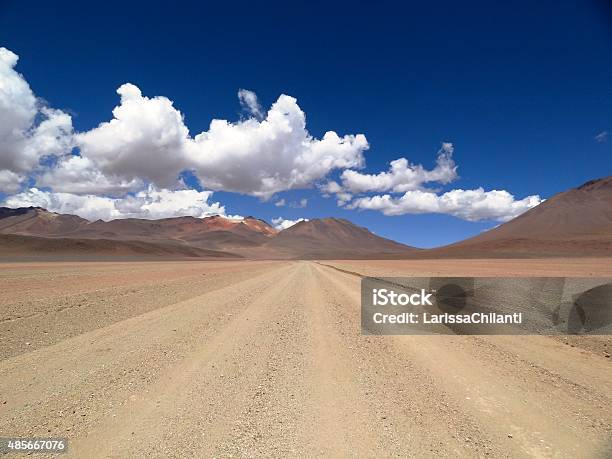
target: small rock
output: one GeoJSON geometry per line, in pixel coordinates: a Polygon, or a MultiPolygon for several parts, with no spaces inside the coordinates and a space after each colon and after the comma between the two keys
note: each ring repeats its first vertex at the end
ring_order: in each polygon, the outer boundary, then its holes
{"type": "Polygon", "coordinates": [[[512,434],[508,434],[508,438],[513,438],[513,435],[512,434]]]}

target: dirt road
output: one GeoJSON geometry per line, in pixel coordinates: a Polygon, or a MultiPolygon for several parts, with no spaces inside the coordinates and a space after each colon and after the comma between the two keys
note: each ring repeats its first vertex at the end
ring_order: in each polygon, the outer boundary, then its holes
{"type": "MultiPolygon", "coordinates": [[[[359,276],[313,262],[206,262],[196,263],[5,264],[0,272],[0,436],[61,436],[69,438],[69,457],[132,457],[373,456],[609,457],[612,453],[612,362],[602,351],[611,341],[600,339],[596,347],[544,337],[398,336],[374,337],[360,335],[359,276]]],[[[528,263],[520,262],[516,271],[528,269],[528,263]]]]}

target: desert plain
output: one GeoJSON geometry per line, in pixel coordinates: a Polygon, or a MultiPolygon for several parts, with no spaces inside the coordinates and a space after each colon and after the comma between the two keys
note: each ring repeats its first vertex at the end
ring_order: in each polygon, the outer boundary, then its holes
{"type": "Polygon", "coordinates": [[[609,337],[485,336],[364,336],[360,329],[360,276],[460,275],[465,276],[612,276],[611,258],[532,259],[251,261],[247,260],[202,261],[40,262],[1,263],[0,272],[0,431],[3,435],[66,437],[69,445],[67,457],[241,457],[264,456],[389,457],[609,457],[612,453],[612,341],[609,337]]]}

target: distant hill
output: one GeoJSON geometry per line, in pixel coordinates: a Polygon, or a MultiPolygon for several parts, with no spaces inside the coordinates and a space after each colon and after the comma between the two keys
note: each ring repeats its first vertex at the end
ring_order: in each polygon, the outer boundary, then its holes
{"type": "Polygon", "coordinates": [[[13,254],[60,253],[64,251],[72,253],[144,253],[148,251],[156,256],[214,257],[241,256],[253,258],[304,259],[323,258],[400,258],[416,249],[382,238],[346,220],[329,218],[299,223],[290,228],[280,232],[264,221],[251,216],[240,220],[217,216],[201,218],[181,217],[155,220],[135,219],[119,219],[106,222],[101,220],[91,222],[76,216],[53,213],[41,208],[32,207],[14,209],[0,208],[0,234],[18,236],[10,238],[4,237],[0,242],[0,254],[13,254]]]}
{"type": "Polygon", "coordinates": [[[53,213],[39,207],[20,208],[14,209],[0,207],[0,233],[5,234],[18,234],[27,235],[50,236],[63,235],[70,234],[89,224],[89,221],[78,216],[53,213]]]}
{"type": "Polygon", "coordinates": [[[75,258],[97,258],[101,257],[116,258],[197,258],[236,259],[241,257],[236,254],[226,252],[202,249],[185,245],[168,243],[153,243],[141,241],[127,241],[103,239],[87,239],[58,237],[54,238],[8,234],[0,234],[0,256],[18,259],[22,257],[28,258],[37,257],[54,259],[75,258]]]}
{"type": "Polygon", "coordinates": [[[288,255],[292,258],[306,259],[379,258],[401,258],[419,251],[420,250],[375,235],[365,228],[355,225],[348,220],[335,218],[324,218],[300,222],[284,230],[266,244],[266,247],[273,248],[288,255]]]}
{"type": "Polygon", "coordinates": [[[188,217],[182,217],[154,220],[129,218],[106,221],[99,220],[92,222],[74,215],[57,214],[38,207],[12,209],[0,207],[0,233],[48,237],[53,236],[92,238],[103,238],[139,240],[185,240],[196,239],[204,233],[232,233],[243,238],[255,238],[262,242],[264,238],[276,235],[277,230],[265,222],[252,217],[247,217],[242,220],[229,219],[221,216],[214,216],[202,218],[188,217]]]}
{"type": "Polygon", "coordinates": [[[486,257],[491,256],[612,256],[612,176],[587,182],[578,187],[558,194],[510,221],[479,235],[454,244],[427,251],[426,256],[486,257]]]}

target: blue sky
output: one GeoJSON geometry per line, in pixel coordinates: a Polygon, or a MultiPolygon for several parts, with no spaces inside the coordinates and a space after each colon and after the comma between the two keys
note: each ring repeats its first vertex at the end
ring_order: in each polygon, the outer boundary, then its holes
{"type": "MultiPolygon", "coordinates": [[[[379,210],[350,209],[337,205],[335,196],[325,198],[318,187],[330,180],[340,183],[344,169],[372,175],[388,170],[390,161],[405,157],[410,163],[433,171],[442,142],[452,142],[457,177],[448,183],[424,182],[419,187],[438,196],[450,190],[505,190],[519,200],[536,194],[544,198],[593,178],[609,175],[612,170],[612,141],[596,135],[612,130],[612,16],[605,2],[598,1],[434,2],[406,5],[399,2],[333,2],[179,2],[103,2],[93,6],[61,1],[37,3],[35,8],[13,0],[0,3],[0,44],[20,57],[16,69],[28,83],[33,93],[48,105],[69,115],[74,132],[86,132],[113,118],[112,109],[120,103],[116,90],[127,81],[137,86],[145,97],[166,96],[183,115],[191,137],[208,130],[212,118],[238,122],[252,116],[242,109],[236,93],[241,87],[255,92],[264,113],[283,94],[293,96],[306,117],[306,130],[317,140],[330,130],[340,135],[365,134],[370,149],[364,150],[365,168],[337,168],[304,186],[275,193],[269,200],[216,188],[208,202],[220,202],[228,214],[253,215],[270,220],[340,216],[365,226],[376,233],[414,246],[427,247],[453,242],[478,233],[499,223],[495,217],[472,221],[446,213],[385,215],[379,210]],[[279,200],[298,203],[306,197],[307,207],[276,206],[279,200]]],[[[32,182],[29,172],[15,171],[29,176],[3,198],[23,192],[32,182]]],[[[369,190],[360,197],[390,195],[395,200],[404,192],[369,190]]],[[[187,184],[201,190],[200,183],[190,177],[187,184]]]]}

